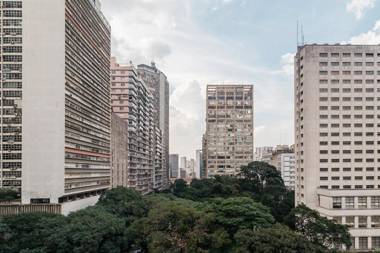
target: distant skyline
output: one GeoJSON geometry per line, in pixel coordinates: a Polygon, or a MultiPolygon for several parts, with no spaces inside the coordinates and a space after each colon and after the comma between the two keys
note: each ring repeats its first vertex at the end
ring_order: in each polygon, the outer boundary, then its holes
{"type": "Polygon", "coordinates": [[[255,87],[255,147],[293,143],[293,57],[296,50],[296,21],[302,22],[306,43],[333,43],[380,44],[380,3],[376,0],[318,0],[311,1],[292,0],[288,1],[274,0],[270,1],[254,0],[102,0],[103,10],[112,27],[113,44],[112,52],[122,62],[127,63],[131,61],[135,64],[156,62],[157,67],[167,75],[170,83],[170,153],[177,153],[181,156],[194,157],[196,150],[201,148],[201,139],[205,129],[205,88],[207,84],[220,83],[235,83],[244,84],[253,83],[255,87]]]}

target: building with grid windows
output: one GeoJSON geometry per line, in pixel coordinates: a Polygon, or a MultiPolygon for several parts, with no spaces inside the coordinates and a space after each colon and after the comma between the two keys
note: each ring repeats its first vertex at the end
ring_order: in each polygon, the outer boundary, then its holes
{"type": "MultiPolygon", "coordinates": [[[[16,104],[16,99],[9,99],[8,103],[3,103],[3,111],[15,110],[16,116],[12,116],[15,123],[21,107],[22,112],[21,125],[9,125],[8,136],[10,148],[21,149],[22,158],[13,160],[12,166],[3,160],[2,171],[21,172],[22,204],[49,203],[53,204],[60,203],[64,214],[97,202],[100,194],[110,187],[110,83],[110,26],[102,14],[98,1],[92,0],[75,1],[43,0],[25,0],[23,1],[2,1],[3,6],[11,5],[13,7],[22,6],[22,27],[22,39],[18,30],[10,32],[9,37],[13,39],[10,45],[17,47],[22,46],[23,55],[17,54],[17,58],[12,58],[9,67],[2,66],[2,71],[6,70],[9,74],[19,72],[18,64],[22,64],[22,80],[12,81],[12,89],[19,94],[20,102],[16,104]],[[49,11],[40,11],[42,6],[49,11]]],[[[19,16],[20,9],[11,10],[12,15],[19,16]]],[[[3,129],[8,126],[4,123],[9,117],[3,117],[3,129]]],[[[11,79],[9,78],[2,86],[10,85],[11,79]]],[[[17,154],[12,150],[11,155],[17,154]]]]}
{"type": "Polygon", "coordinates": [[[295,59],[295,147],[296,169],[296,204],[304,203],[311,208],[318,210],[321,214],[349,226],[354,249],[363,251],[380,248],[380,116],[380,45],[317,45],[313,44],[299,47],[295,59]]]}
{"type": "Polygon", "coordinates": [[[239,173],[241,166],[246,165],[253,161],[253,136],[254,132],[253,127],[253,85],[208,85],[206,93],[206,133],[204,137],[205,143],[204,147],[205,165],[206,173],[208,177],[212,177],[216,175],[235,175],[239,173]]]}
{"type": "Polygon", "coordinates": [[[169,187],[169,178],[170,174],[169,167],[169,83],[165,74],[157,68],[153,61],[150,66],[145,64],[140,64],[137,69],[139,77],[143,80],[146,86],[153,97],[153,106],[154,110],[153,117],[156,125],[161,131],[162,135],[161,137],[162,141],[161,145],[162,151],[162,166],[156,166],[155,171],[155,187],[157,190],[164,189],[169,187]]]}
{"type": "Polygon", "coordinates": [[[161,167],[162,161],[161,130],[154,124],[153,111],[153,97],[142,79],[138,76],[137,69],[132,65],[122,65],[118,64],[115,57],[111,58],[111,104],[113,113],[122,119],[127,122],[128,148],[128,173],[127,186],[136,190],[144,194],[153,191],[156,185],[155,178],[156,167],[161,167]]]}
{"type": "Polygon", "coordinates": [[[1,124],[0,133],[1,150],[0,159],[0,188],[8,188],[13,189],[21,193],[22,179],[22,109],[21,105],[22,97],[22,54],[23,50],[22,43],[23,38],[22,1],[0,1],[1,18],[0,27],[0,39],[2,59],[0,63],[1,75],[0,83],[1,89],[0,93],[1,99],[0,103],[1,107],[0,124],[1,124]]]}

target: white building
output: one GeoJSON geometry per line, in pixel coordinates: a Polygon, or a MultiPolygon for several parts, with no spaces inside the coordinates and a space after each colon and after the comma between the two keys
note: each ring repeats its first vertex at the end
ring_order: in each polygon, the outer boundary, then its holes
{"type": "Polygon", "coordinates": [[[304,203],[311,208],[318,210],[321,214],[349,226],[353,241],[353,248],[359,250],[380,249],[380,121],[380,45],[369,46],[361,45],[313,45],[299,46],[295,59],[295,143],[296,165],[296,204],[304,203]]]}
{"type": "Polygon", "coordinates": [[[202,150],[196,150],[196,155],[195,164],[194,168],[195,178],[200,179],[201,177],[201,172],[203,164],[202,154],[202,150]]]}
{"type": "Polygon", "coordinates": [[[289,189],[294,190],[295,184],[295,154],[293,153],[283,153],[276,155],[276,168],[281,172],[281,176],[284,182],[285,186],[289,189]]]}
{"type": "MultiPolygon", "coordinates": [[[[55,0],[23,0],[25,1],[9,1],[15,6],[22,2],[22,27],[16,22],[11,24],[17,25],[14,32],[22,29],[22,56],[13,57],[12,62],[22,62],[22,122],[21,129],[22,141],[15,139],[15,144],[22,146],[22,160],[16,160],[21,167],[22,203],[61,203],[63,214],[96,203],[100,194],[110,187],[110,92],[109,88],[110,68],[110,27],[94,0],[73,1],[55,0]]],[[[21,42],[11,33],[3,41],[13,47],[21,47],[21,42]]],[[[20,10],[6,12],[12,20],[14,15],[18,16],[20,10]]],[[[8,171],[7,164],[4,160],[1,168],[3,172],[8,171]]],[[[1,109],[11,108],[8,104],[4,104],[1,109]]],[[[12,67],[9,72],[17,73],[16,69],[12,67]]],[[[6,63],[2,62],[3,72],[6,63]]],[[[4,79],[2,84],[6,87],[4,79]]]]}
{"type": "Polygon", "coordinates": [[[266,146],[262,147],[257,147],[255,150],[254,158],[256,162],[257,161],[269,162],[270,159],[272,155],[274,148],[270,146],[266,146]]]}

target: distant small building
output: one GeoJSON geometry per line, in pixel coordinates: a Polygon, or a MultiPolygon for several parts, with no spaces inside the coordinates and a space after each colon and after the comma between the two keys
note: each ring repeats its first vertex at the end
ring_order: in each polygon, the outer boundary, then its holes
{"type": "Polygon", "coordinates": [[[169,159],[170,177],[171,178],[178,178],[179,176],[179,155],[177,154],[170,154],[169,159]]]}

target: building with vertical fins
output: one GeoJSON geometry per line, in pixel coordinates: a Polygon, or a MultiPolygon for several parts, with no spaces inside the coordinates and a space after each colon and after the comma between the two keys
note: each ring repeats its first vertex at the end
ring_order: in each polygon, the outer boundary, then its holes
{"type": "Polygon", "coordinates": [[[73,1],[53,0],[26,0],[22,1],[3,1],[1,7],[11,8],[3,11],[3,24],[10,25],[8,33],[3,33],[2,40],[12,53],[8,56],[3,54],[2,72],[7,71],[7,76],[2,81],[2,88],[8,87],[3,93],[9,98],[2,105],[1,110],[11,115],[2,118],[4,132],[2,140],[7,142],[7,155],[2,155],[1,171],[14,174],[18,180],[6,184],[17,182],[17,187],[21,186],[22,204],[37,203],[59,203],[62,207],[62,213],[66,214],[74,210],[96,203],[100,194],[110,187],[110,128],[111,124],[110,111],[110,26],[101,11],[99,2],[94,0],[73,1]]]}
{"type": "Polygon", "coordinates": [[[295,58],[294,100],[295,112],[295,139],[296,185],[295,190],[296,204],[304,203],[309,207],[318,211],[322,215],[348,226],[352,237],[352,249],[361,252],[368,252],[373,249],[380,248],[380,123],[380,45],[321,45],[313,44],[299,47],[295,58]]]}
{"type": "MultiPolygon", "coordinates": [[[[169,83],[166,76],[163,72],[158,69],[153,62],[150,66],[144,64],[138,65],[137,71],[140,77],[145,83],[148,89],[151,93],[153,97],[154,119],[155,123],[160,129],[162,133],[162,167],[159,169],[162,171],[155,171],[155,174],[160,176],[155,177],[156,185],[160,185],[159,189],[163,188],[167,188],[169,185],[169,118],[169,83]]],[[[157,170],[160,167],[156,166],[157,170]]]]}
{"type": "Polygon", "coordinates": [[[113,188],[118,187],[128,187],[128,144],[128,125],[126,121],[118,116],[114,113],[112,113],[111,124],[111,169],[112,167],[111,176],[111,184],[113,188]]]}
{"type": "Polygon", "coordinates": [[[206,119],[205,150],[206,168],[208,177],[212,177],[218,175],[237,175],[240,171],[241,166],[246,165],[254,160],[253,155],[254,154],[253,147],[254,135],[253,120],[253,85],[207,85],[206,98],[206,119]]]}
{"type": "Polygon", "coordinates": [[[144,194],[154,190],[155,182],[155,166],[160,166],[161,162],[161,130],[155,125],[155,121],[153,117],[154,108],[153,103],[153,97],[144,82],[138,75],[137,70],[132,64],[128,65],[122,65],[118,64],[115,57],[111,57],[111,104],[113,112],[127,123],[128,146],[128,177],[126,186],[134,189],[144,194]]]}

